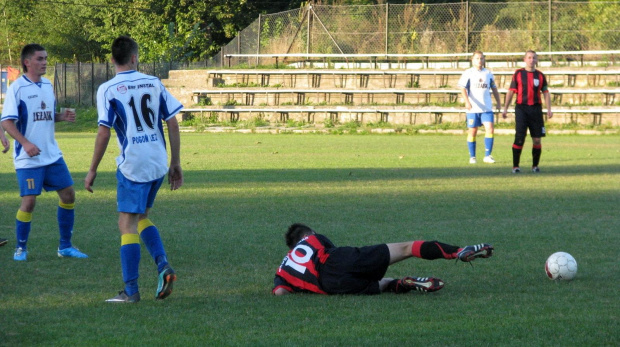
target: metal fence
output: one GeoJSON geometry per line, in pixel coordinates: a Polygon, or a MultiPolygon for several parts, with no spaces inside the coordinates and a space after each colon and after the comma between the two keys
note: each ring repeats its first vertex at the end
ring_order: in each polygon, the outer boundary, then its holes
{"type": "MultiPolygon", "coordinates": [[[[100,63],[80,63],[70,64],[65,63],[61,64],[55,64],[52,72],[54,77],[54,88],[57,102],[61,104],[72,105],[76,105],[95,106],[97,89],[101,84],[115,76],[115,71],[113,65],[100,63]]],[[[180,69],[205,68],[207,62],[189,63],[181,63],[161,62],[159,63],[141,63],[138,68],[139,71],[163,79],[168,78],[169,70],[180,69]]]]}
{"type": "MultiPolygon", "coordinates": [[[[554,51],[616,50],[620,43],[620,1],[568,2],[543,1],[539,2],[480,3],[467,1],[449,4],[370,5],[360,6],[332,6],[310,5],[300,9],[260,16],[256,21],[242,31],[214,57],[214,63],[221,63],[226,54],[312,53],[329,54],[369,54],[464,53],[480,50],[487,52],[521,52],[528,49],[554,51]]],[[[236,58],[233,64],[261,64],[260,58],[236,58]]]]}

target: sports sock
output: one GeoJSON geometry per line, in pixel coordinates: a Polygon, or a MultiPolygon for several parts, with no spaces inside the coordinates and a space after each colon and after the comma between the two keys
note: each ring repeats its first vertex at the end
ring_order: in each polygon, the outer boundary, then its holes
{"type": "Polygon", "coordinates": [[[401,285],[401,279],[393,279],[395,280],[390,281],[387,286],[385,291],[394,292],[392,293],[400,294],[408,292],[412,290],[401,285]]]}
{"type": "Polygon", "coordinates": [[[521,153],[523,148],[523,146],[519,146],[515,144],[514,143],[512,147],[513,157],[513,167],[519,167],[521,153]]]}
{"type": "Polygon", "coordinates": [[[16,217],[16,240],[17,238],[16,248],[21,248],[25,250],[27,246],[28,239],[31,228],[32,213],[18,210],[16,217]]]}
{"type": "Polygon", "coordinates": [[[476,138],[468,134],[467,141],[470,157],[475,157],[476,155],[476,138]]]}
{"type": "Polygon", "coordinates": [[[139,241],[140,239],[138,234],[121,234],[121,243],[120,252],[123,280],[125,284],[125,291],[128,296],[133,295],[138,292],[139,265],[141,254],[139,241]]]}
{"type": "Polygon", "coordinates": [[[428,260],[441,259],[454,259],[457,257],[456,255],[459,249],[457,246],[450,245],[436,241],[414,241],[412,247],[412,256],[428,260]]]}
{"type": "Polygon", "coordinates": [[[533,145],[532,149],[533,167],[535,167],[539,165],[542,149],[542,145],[533,145]]]}
{"type": "Polygon", "coordinates": [[[158,272],[161,272],[168,263],[166,255],[160,235],[158,230],[156,226],[147,218],[139,221],[138,226],[138,232],[151,256],[157,265],[158,269],[158,272]]]}
{"type": "Polygon", "coordinates": [[[71,241],[73,230],[75,213],[74,212],[74,203],[66,204],[60,202],[57,211],[57,217],[59,228],[60,237],[59,244],[59,249],[63,249],[68,248],[72,246],[71,241]]]}
{"type": "Polygon", "coordinates": [[[490,133],[486,133],[485,136],[484,143],[485,141],[485,156],[490,156],[492,152],[494,141],[494,134],[490,133]]]}

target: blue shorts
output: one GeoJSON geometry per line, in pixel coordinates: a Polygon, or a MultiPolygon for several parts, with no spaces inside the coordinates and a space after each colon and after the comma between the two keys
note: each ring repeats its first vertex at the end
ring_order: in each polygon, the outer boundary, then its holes
{"type": "Polygon", "coordinates": [[[150,182],[133,182],[124,177],[118,169],[116,174],[117,180],[117,206],[118,212],[141,214],[145,213],[147,208],[151,208],[153,205],[158,191],[163,182],[165,176],[150,182]]]}
{"type": "Polygon", "coordinates": [[[474,128],[482,126],[483,124],[488,122],[493,123],[494,121],[494,113],[492,112],[486,112],[482,113],[466,113],[467,125],[468,128],[474,128]]]}
{"type": "Polygon", "coordinates": [[[44,188],[47,191],[57,191],[72,186],[74,183],[64,159],[62,157],[53,164],[35,168],[16,169],[18,183],[19,185],[21,197],[31,195],[39,196],[44,188]]]}

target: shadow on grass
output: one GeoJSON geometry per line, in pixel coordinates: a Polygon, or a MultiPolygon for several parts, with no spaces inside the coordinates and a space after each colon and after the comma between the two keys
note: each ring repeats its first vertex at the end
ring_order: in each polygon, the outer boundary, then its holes
{"type": "MultiPolygon", "coordinates": [[[[267,182],[320,182],[374,180],[446,179],[453,178],[467,178],[513,176],[508,165],[477,165],[476,167],[468,166],[433,168],[361,168],[279,169],[221,170],[194,171],[190,170],[184,171],[185,185],[192,185],[207,182],[211,184],[238,182],[267,182]]],[[[620,164],[609,164],[611,165],[543,166],[541,176],[558,175],[620,174],[620,164]]],[[[0,173],[0,192],[19,191],[15,175],[12,171],[11,173],[0,173]]],[[[109,184],[116,184],[113,172],[102,172],[97,176],[97,187],[104,187],[109,184]]],[[[85,172],[72,172],[75,190],[83,190],[83,180],[86,174],[85,172]]],[[[529,164],[522,166],[522,176],[530,175],[529,164]]]]}

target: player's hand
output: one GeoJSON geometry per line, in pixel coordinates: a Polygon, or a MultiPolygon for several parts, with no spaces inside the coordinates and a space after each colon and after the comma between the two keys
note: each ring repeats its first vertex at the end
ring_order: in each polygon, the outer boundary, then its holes
{"type": "Polygon", "coordinates": [[[4,137],[2,137],[1,141],[2,143],[3,148],[4,146],[2,153],[7,153],[10,148],[10,142],[4,137]]]}
{"type": "Polygon", "coordinates": [[[75,122],[76,118],[76,114],[74,110],[75,109],[66,108],[64,112],[59,114],[60,116],[60,120],[70,122],[75,122]]]}
{"type": "Polygon", "coordinates": [[[465,107],[468,111],[472,109],[472,107],[471,103],[468,102],[470,101],[466,101],[465,107]]]}
{"type": "Polygon", "coordinates": [[[553,117],[553,112],[549,110],[547,113],[547,118],[550,119],[553,117]]]}
{"type": "Polygon", "coordinates": [[[23,147],[26,153],[31,157],[38,156],[41,152],[39,148],[34,144],[30,142],[24,144],[23,147]]]}
{"type": "Polygon", "coordinates": [[[180,165],[173,165],[171,166],[170,167],[168,177],[168,181],[170,185],[171,190],[175,190],[181,187],[183,183],[183,174],[180,165]]]}
{"type": "Polygon", "coordinates": [[[95,178],[96,180],[97,173],[92,171],[89,171],[86,176],[84,181],[84,185],[85,189],[91,193],[93,193],[93,191],[92,187],[94,184],[95,178]]]}
{"type": "Polygon", "coordinates": [[[507,118],[507,111],[506,110],[502,112],[502,118],[505,119],[507,118]]]}

